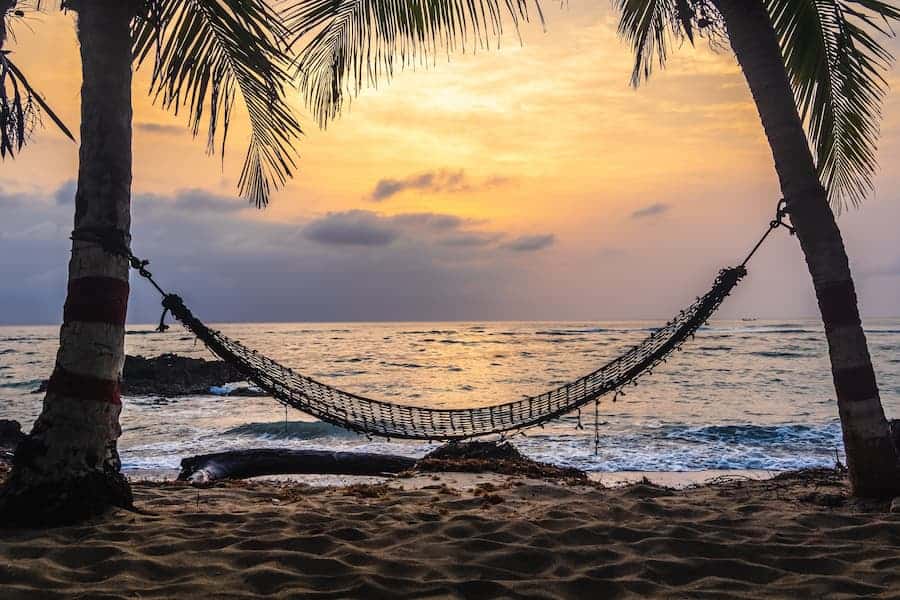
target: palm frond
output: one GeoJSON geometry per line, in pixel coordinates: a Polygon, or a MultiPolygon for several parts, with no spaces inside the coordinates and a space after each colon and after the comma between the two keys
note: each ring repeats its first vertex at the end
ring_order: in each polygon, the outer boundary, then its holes
{"type": "Polygon", "coordinates": [[[900,10],[880,0],[765,0],[779,39],[786,68],[816,157],[822,183],[828,191],[832,204],[839,210],[848,204],[856,206],[872,191],[874,175],[877,167],[876,154],[882,103],[887,89],[884,73],[892,65],[893,57],[881,41],[891,33],[889,22],[900,19],[900,10]]]}
{"type": "Polygon", "coordinates": [[[153,67],[151,93],[163,106],[177,113],[186,108],[191,131],[197,136],[205,126],[209,152],[213,152],[218,144],[223,154],[231,123],[235,101],[242,100],[249,116],[250,138],[239,182],[240,193],[260,208],[266,205],[273,190],[283,185],[296,168],[295,143],[302,134],[300,125],[285,97],[290,81],[284,43],[284,30],[277,15],[265,0],[149,0],[145,13],[135,20],[133,38],[135,59],[139,66],[152,57],[153,67]]]}
{"type": "Polygon", "coordinates": [[[301,92],[320,125],[324,127],[341,112],[346,97],[356,96],[363,88],[391,78],[397,70],[419,64],[426,65],[440,53],[473,50],[498,44],[508,21],[518,34],[520,25],[530,19],[530,10],[544,23],[539,0],[300,0],[289,0],[282,11],[294,45],[303,45],[296,62],[301,92]]]}
{"type": "Polygon", "coordinates": [[[33,88],[23,73],[11,60],[8,51],[0,50],[0,158],[12,157],[20,151],[29,140],[33,131],[41,122],[41,116],[45,115],[70,139],[74,142],[74,136],[39,93],[33,88]]]}
{"type": "MultiPolygon", "coordinates": [[[[619,35],[630,42],[635,58],[631,81],[632,85],[636,87],[651,76],[655,66],[664,67],[668,56],[669,48],[674,36],[684,29],[683,23],[692,21],[683,14],[683,3],[675,0],[615,0],[615,5],[620,14],[618,29],[619,35]]],[[[692,31],[689,27],[686,31],[692,35],[692,31]]]]}

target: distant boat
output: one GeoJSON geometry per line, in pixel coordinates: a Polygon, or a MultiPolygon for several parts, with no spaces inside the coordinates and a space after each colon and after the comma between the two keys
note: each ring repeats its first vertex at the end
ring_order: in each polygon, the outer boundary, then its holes
{"type": "Polygon", "coordinates": [[[749,317],[745,318],[742,318],[741,321],[746,322],[751,322],[758,321],[758,318],[754,317],[749,317]]]}

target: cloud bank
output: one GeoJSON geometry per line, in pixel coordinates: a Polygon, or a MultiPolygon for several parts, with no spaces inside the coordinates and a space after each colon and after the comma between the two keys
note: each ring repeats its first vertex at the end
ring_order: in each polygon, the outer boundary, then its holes
{"type": "MultiPolygon", "coordinates": [[[[181,294],[202,319],[212,322],[259,321],[430,320],[512,316],[511,301],[527,296],[532,266],[504,243],[536,249],[543,244],[502,231],[483,231],[484,224],[443,213],[409,213],[390,215],[361,210],[338,212],[295,222],[271,222],[238,199],[198,190],[186,190],[173,195],[137,194],[133,201],[133,249],[138,256],[152,260],[152,270],[165,289],[181,294]]],[[[7,218],[0,233],[0,255],[13,258],[0,263],[0,323],[59,323],[64,298],[73,206],[61,201],[75,194],[71,182],[52,193],[42,195],[0,193],[0,206],[7,218]]],[[[133,278],[129,323],[150,323],[159,317],[159,298],[141,279],[133,278]]]]}
{"type": "Polygon", "coordinates": [[[544,234],[542,235],[529,235],[519,237],[505,244],[504,247],[515,252],[535,252],[546,248],[554,244],[556,237],[552,234],[544,234]]]}
{"type": "Polygon", "coordinates": [[[401,179],[385,178],[377,182],[370,196],[371,201],[381,202],[406,191],[417,191],[437,193],[460,193],[490,188],[506,184],[508,179],[501,176],[494,176],[481,180],[474,180],[466,175],[464,170],[446,170],[442,169],[415,174],[401,179]]]}

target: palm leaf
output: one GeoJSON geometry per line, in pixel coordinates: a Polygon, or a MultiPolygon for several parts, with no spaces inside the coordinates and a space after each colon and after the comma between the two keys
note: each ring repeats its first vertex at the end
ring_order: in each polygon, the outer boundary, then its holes
{"type": "Polygon", "coordinates": [[[14,63],[10,57],[10,51],[3,49],[11,32],[8,22],[23,16],[23,11],[15,0],[0,0],[0,158],[13,157],[22,149],[29,140],[34,129],[41,124],[41,116],[45,115],[70,139],[74,142],[74,136],[45,100],[31,85],[23,73],[14,63]]]}
{"type": "Polygon", "coordinates": [[[878,39],[890,34],[888,21],[900,19],[899,9],[878,0],[766,0],[773,24],[779,37],[785,64],[816,157],[821,180],[834,206],[839,210],[848,204],[857,205],[873,190],[873,179],[877,167],[876,154],[882,103],[887,89],[884,73],[892,65],[893,57],[878,39]]]}
{"type": "Polygon", "coordinates": [[[163,106],[176,112],[186,108],[191,131],[197,136],[205,126],[209,152],[219,144],[223,152],[231,123],[235,101],[241,98],[249,116],[250,138],[239,182],[240,193],[259,207],[267,205],[272,190],[283,185],[295,170],[297,154],[293,147],[303,130],[285,99],[285,92],[290,82],[284,44],[284,32],[278,17],[265,0],[152,0],[144,14],[135,20],[133,38],[135,59],[139,66],[152,56],[153,66],[151,93],[163,106]]]}
{"type": "Polygon", "coordinates": [[[380,80],[390,79],[397,69],[419,64],[426,65],[439,54],[485,48],[499,42],[507,20],[518,33],[521,22],[529,20],[529,5],[543,24],[543,17],[538,0],[303,0],[289,2],[282,12],[293,43],[302,46],[296,62],[301,92],[320,125],[325,126],[341,112],[346,96],[355,96],[366,86],[376,85],[380,80]]]}
{"type": "Polygon", "coordinates": [[[42,114],[46,115],[70,140],[74,141],[74,136],[45,100],[31,85],[25,76],[11,60],[8,51],[0,50],[0,157],[15,156],[27,143],[35,127],[40,124],[42,114]]]}
{"type": "Polygon", "coordinates": [[[655,66],[664,67],[667,59],[670,45],[674,36],[684,29],[693,40],[693,35],[690,26],[691,18],[685,14],[684,3],[676,0],[615,0],[615,5],[620,14],[618,29],[619,34],[631,43],[635,59],[631,82],[635,87],[651,76],[655,66]]]}

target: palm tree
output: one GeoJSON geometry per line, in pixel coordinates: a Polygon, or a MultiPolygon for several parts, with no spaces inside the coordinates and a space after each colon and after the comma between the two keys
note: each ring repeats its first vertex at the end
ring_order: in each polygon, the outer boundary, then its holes
{"type": "MultiPolygon", "coordinates": [[[[292,76],[288,71],[291,39],[318,32],[320,43],[349,52],[345,66],[362,77],[361,40],[378,40],[370,59],[371,75],[390,74],[396,55],[426,57],[443,42],[448,49],[472,40],[484,45],[500,37],[504,17],[516,25],[527,17],[527,0],[409,0],[391,3],[335,0],[281,0],[276,9],[266,0],[57,0],[53,6],[77,12],[77,31],[83,66],[79,169],[68,289],[57,359],[40,415],[27,439],[17,448],[12,474],[0,494],[0,522],[30,524],[50,524],[76,521],[114,506],[130,507],[132,503],[130,487],[121,473],[116,444],[121,432],[119,382],[124,361],[124,328],[129,290],[132,111],[132,66],[152,65],[151,95],[169,110],[187,110],[189,126],[196,136],[204,127],[209,151],[224,149],[235,103],[242,102],[251,124],[248,148],[239,182],[240,193],[258,207],[267,206],[271,193],[287,181],[296,166],[294,145],[303,131],[284,97],[292,76]],[[337,22],[357,29],[334,27],[337,22]],[[397,31],[412,36],[402,40],[397,31]]],[[[43,9],[51,0],[0,0],[0,157],[13,156],[23,149],[44,116],[74,139],[41,95],[36,92],[4,48],[9,25],[28,10],[43,9]]],[[[323,122],[340,108],[339,93],[321,95],[316,113],[323,122]]],[[[303,81],[319,80],[303,71],[309,62],[300,60],[303,81]]],[[[332,53],[327,60],[344,61],[332,53]]]]}
{"type": "MultiPolygon", "coordinates": [[[[302,130],[285,99],[287,61],[280,18],[264,0],[67,0],[55,6],[76,12],[83,73],[79,163],[68,289],[56,363],[40,415],[27,439],[17,450],[10,479],[0,495],[0,514],[5,522],[45,524],[77,520],[111,506],[131,506],[130,486],[121,474],[117,448],[120,409],[119,381],[124,359],[124,328],[129,290],[130,206],[132,174],[132,65],[152,64],[152,94],[164,107],[186,110],[195,135],[205,126],[210,151],[217,142],[224,148],[233,109],[238,100],[246,107],[251,128],[247,153],[239,184],[242,194],[258,206],[266,205],[271,192],[291,175],[295,162],[294,144],[302,130]]],[[[13,63],[5,45],[9,27],[28,10],[44,9],[40,1],[0,0],[0,139],[4,157],[21,151],[45,113],[58,126],[61,122],[13,63]]]]}
{"type": "MultiPolygon", "coordinates": [[[[890,33],[888,21],[900,19],[899,10],[880,0],[614,0],[620,14],[619,33],[631,41],[636,57],[632,81],[635,86],[665,63],[672,41],[706,36],[715,41],[728,40],[744,72],[770,142],[781,187],[814,284],[827,337],[852,487],[858,496],[900,495],[900,466],[880,398],[861,322],[848,261],[831,206],[858,205],[872,188],[881,104],[886,86],[882,74],[893,59],[877,38],[890,33]]],[[[308,0],[286,13],[286,25],[303,46],[297,62],[301,89],[322,126],[339,114],[345,97],[411,63],[426,62],[439,52],[491,43],[502,30],[501,12],[487,0],[484,21],[460,30],[445,22],[466,9],[466,0],[414,0],[398,3],[375,0],[308,0]]],[[[511,16],[528,19],[527,6],[520,0],[511,16]]]]}
{"type": "Polygon", "coordinates": [[[664,66],[671,41],[700,35],[727,38],[748,83],[772,151],[782,193],[811,274],[828,343],[851,484],[855,493],[864,496],[892,496],[900,494],[900,466],[880,397],[860,317],[848,260],[833,209],[859,204],[872,189],[881,104],[886,87],[882,74],[893,59],[877,38],[890,32],[888,22],[900,18],[899,9],[878,0],[615,0],[620,13],[619,33],[631,42],[636,58],[632,81],[634,85],[650,75],[655,65],[664,66]]]}

